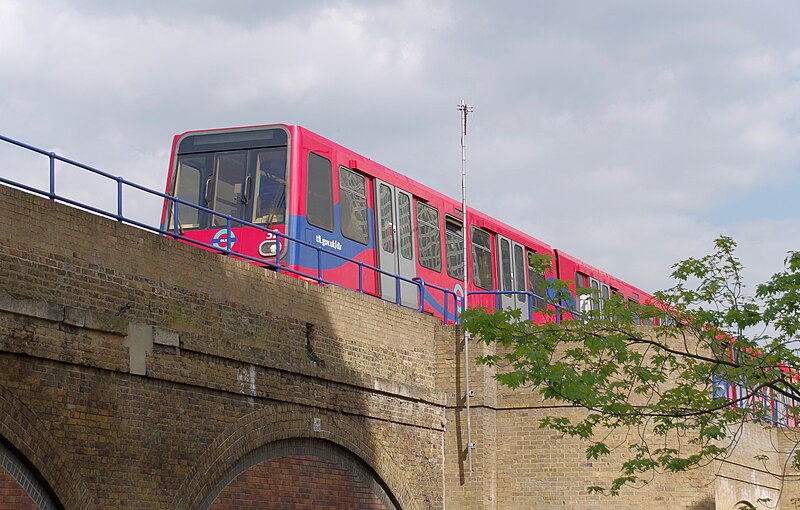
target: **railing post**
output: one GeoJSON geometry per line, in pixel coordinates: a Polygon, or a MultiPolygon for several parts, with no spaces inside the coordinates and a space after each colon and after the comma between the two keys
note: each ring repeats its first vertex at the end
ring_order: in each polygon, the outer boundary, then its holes
{"type": "MultiPolygon", "coordinates": [[[[426,285],[424,280],[420,277],[415,277],[411,279],[417,284],[418,288],[419,304],[418,311],[421,312],[424,310],[425,297],[426,291],[426,285]]],[[[447,294],[445,293],[443,297],[444,312],[443,319],[446,324],[447,302],[447,294]]]]}
{"type": "Polygon", "coordinates": [[[55,200],[55,160],[56,154],[53,152],[49,152],[49,170],[50,174],[49,191],[49,196],[50,200],[55,200]]]}
{"type": "Polygon", "coordinates": [[[123,219],[123,207],[122,203],[123,199],[123,179],[120,175],[117,179],[118,204],[117,205],[117,221],[122,223],[123,219]]]}
{"type": "Polygon", "coordinates": [[[179,205],[178,201],[173,199],[172,201],[173,209],[173,234],[176,238],[180,235],[179,224],[180,226],[179,217],[179,205]]]}
{"type": "Polygon", "coordinates": [[[280,263],[281,251],[281,240],[282,240],[281,236],[276,234],[276,255],[275,260],[276,264],[276,273],[280,273],[281,261],[280,263]]]}
{"type": "Polygon", "coordinates": [[[226,218],[227,242],[226,240],[226,256],[231,257],[231,240],[232,236],[231,225],[231,219],[230,215],[227,215],[226,218]]]}
{"type": "Polygon", "coordinates": [[[320,248],[316,248],[317,252],[317,275],[318,283],[321,284],[322,282],[322,262],[321,264],[322,256],[322,251],[320,248]]]}
{"type": "Polygon", "coordinates": [[[528,291],[527,296],[528,320],[533,321],[533,293],[528,291]]]}

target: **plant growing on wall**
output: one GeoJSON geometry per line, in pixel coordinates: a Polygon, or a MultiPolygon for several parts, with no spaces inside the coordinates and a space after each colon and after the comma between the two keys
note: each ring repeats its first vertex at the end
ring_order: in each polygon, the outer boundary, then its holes
{"type": "MultiPolygon", "coordinates": [[[[655,472],[683,472],[728,455],[736,445],[742,423],[794,423],[794,416],[800,416],[800,358],[797,353],[800,330],[800,252],[789,253],[783,269],[748,295],[741,278],[742,265],[735,254],[736,243],[729,237],[717,238],[713,253],[673,265],[675,286],[657,294],[654,303],[636,304],[615,295],[603,303],[602,310],[585,313],[577,320],[536,324],[519,320],[519,311],[508,310],[492,313],[475,308],[463,313],[464,327],[481,342],[496,344],[495,354],[480,358],[477,362],[496,368],[498,381],[511,388],[536,391],[547,405],[585,409],[578,419],[555,414],[542,419],[539,426],[585,441],[587,459],[597,459],[622,451],[620,475],[605,486],[589,486],[588,491],[616,495],[623,487],[645,484],[655,472]],[[608,432],[626,431],[626,441],[615,445],[608,432]],[[647,322],[660,322],[659,326],[640,326],[647,322]]],[[[549,293],[551,306],[570,300],[566,282],[555,281],[549,293]]],[[[800,454],[795,454],[791,463],[800,468],[800,454]]]]}

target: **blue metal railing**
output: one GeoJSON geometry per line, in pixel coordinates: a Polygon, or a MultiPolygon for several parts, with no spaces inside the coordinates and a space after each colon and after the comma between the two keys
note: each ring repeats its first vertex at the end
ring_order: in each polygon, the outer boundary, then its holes
{"type": "Polygon", "coordinates": [[[527,319],[533,321],[536,313],[546,313],[552,306],[554,318],[556,323],[561,323],[565,316],[573,319],[586,320],[581,318],[581,314],[573,308],[552,302],[548,302],[547,298],[539,295],[531,291],[517,291],[504,290],[500,291],[472,291],[468,292],[468,296],[494,296],[494,310],[499,310],[503,309],[502,300],[502,296],[513,296],[515,300],[517,296],[526,296],[527,319]],[[545,304],[545,308],[534,307],[535,299],[545,304]]]}
{"type": "Polygon", "coordinates": [[[152,189],[73,160],[0,134],[0,140],[47,157],[49,161],[49,185],[47,191],[0,176],[0,183],[8,185],[89,211],[152,232],[172,237],[214,251],[269,267],[278,272],[284,272],[309,279],[321,285],[343,285],[323,277],[323,257],[332,257],[346,264],[356,264],[358,273],[358,292],[365,294],[364,273],[368,271],[377,278],[382,274],[395,279],[396,284],[395,303],[402,306],[400,288],[403,281],[417,288],[418,306],[415,310],[425,312],[425,300],[431,289],[442,294],[444,310],[443,317],[444,322],[456,322],[458,297],[454,291],[426,283],[420,278],[409,279],[362,262],[354,260],[329,250],[265,227],[191,203],[176,197],[152,189]],[[182,208],[192,209],[224,219],[228,240],[232,239],[232,229],[238,227],[251,227],[275,236],[276,242],[276,253],[275,262],[232,251],[230,241],[224,247],[212,245],[184,236],[178,220],[182,208]],[[64,163],[116,182],[117,198],[114,212],[58,194],[56,188],[56,161],[64,163]],[[172,212],[172,228],[165,224],[157,226],[125,216],[123,205],[123,195],[126,188],[134,189],[167,202],[172,212]],[[291,245],[315,251],[317,264],[316,275],[281,265],[279,259],[282,249],[291,245]],[[452,300],[454,313],[449,314],[449,304],[452,300]]]}
{"type": "Polygon", "coordinates": [[[797,403],[792,400],[788,402],[784,399],[767,393],[768,390],[753,393],[751,389],[741,382],[734,382],[730,383],[716,376],[712,376],[713,397],[727,399],[738,409],[748,410],[752,415],[761,420],[779,427],[796,427],[799,419],[792,411],[792,407],[797,407],[797,403]]]}
{"type": "MultiPolygon", "coordinates": [[[[47,157],[49,161],[49,185],[47,191],[2,177],[1,183],[55,200],[156,233],[169,236],[214,251],[269,267],[278,272],[285,272],[314,281],[319,284],[340,285],[322,277],[323,257],[330,256],[358,267],[358,292],[365,293],[364,282],[364,271],[371,271],[375,276],[386,275],[395,279],[395,303],[401,306],[401,282],[406,282],[417,287],[418,306],[417,311],[424,312],[426,299],[432,290],[442,295],[442,315],[444,323],[457,322],[462,300],[454,291],[428,283],[418,277],[410,279],[383,270],[379,268],[347,257],[263,226],[254,224],[183,200],[146,187],[81,163],[1,135],[0,140],[47,157]],[[283,248],[291,243],[315,251],[317,264],[316,276],[263,259],[232,251],[228,242],[224,248],[199,241],[184,236],[178,220],[181,207],[192,209],[225,219],[228,239],[232,239],[232,229],[236,226],[250,227],[274,235],[276,239],[276,253],[279,257],[283,248]],[[116,182],[117,197],[116,210],[112,212],[58,194],[56,190],[56,160],[116,182]],[[126,186],[156,197],[171,204],[173,216],[171,230],[167,225],[158,227],[125,216],[123,205],[123,193],[126,186]]],[[[794,426],[798,419],[790,411],[791,405],[771,395],[752,395],[749,399],[732,399],[739,408],[750,407],[754,409],[756,400],[761,399],[764,420],[779,426],[794,426]]],[[[546,302],[545,298],[529,291],[471,291],[468,296],[494,295],[495,310],[502,309],[502,296],[526,295],[527,317],[530,321],[539,310],[534,307],[534,298],[546,302]]],[[[558,324],[565,316],[574,319],[585,320],[576,309],[549,302],[548,307],[553,307],[555,320],[558,324]]],[[[717,380],[714,386],[715,393],[720,382],[723,394],[730,399],[730,390],[734,389],[735,395],[746,395],[745,385],[738,383],[727,383],[717,380]]]]}

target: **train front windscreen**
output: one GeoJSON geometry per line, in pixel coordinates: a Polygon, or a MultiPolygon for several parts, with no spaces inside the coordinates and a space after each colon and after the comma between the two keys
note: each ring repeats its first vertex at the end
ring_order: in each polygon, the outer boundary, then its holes
{"type": "MultiPolygon", "coordinates": [[[[170,229],[177,228],[191,237],[205,242],[199,231],[215,231],[219,241],[219,230],[227,227],[227,214],[233,218],[283,231],[287,213],[287,181],[288,133],[282,128],[263,129],[228,132],[215,132],[188,135],[179,142],[170,193],[186,202],[215,211],[214,213],[179,204],[177,215],[172,204],[168,209],[168,225],[170,229]],[[192,235],[191,231],[198,231],[198,236],[192,235]]],[[[231,228],[244,227],[241,223],[233,220],[231,228]]],[[[232,241],[220,247],[234,249],[232,241]]],[[[246,243],[241,242],[239,252],[251,251],[242,249],[246,243]]]]}
{"type": "MultiPolygon", "coordinates": [[[[226,225],[224,215],[267,226],[285,222],[286,208],[287,134],[285,130],[276,128],[228,133],[212,133],[186,136],[179,144],[177,161],[173,183],[173,194],[184,201],[217,211],[220,215],[211,214],[194,208],[184,207],[178,214],[179,227],[184,230],[195,229],[208,229],[226,225]]],[[[174,224],[171,213],[170,226],[174,224]]]]}

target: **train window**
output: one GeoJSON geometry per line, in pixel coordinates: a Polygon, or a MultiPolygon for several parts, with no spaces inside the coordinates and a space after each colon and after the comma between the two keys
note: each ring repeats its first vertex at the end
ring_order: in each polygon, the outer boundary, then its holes
{"type": "Polygon", "coordinates": [[[589,306],[592,311],[598,312],[602,312],[602,302],[600,299],[600,282],[593,278],[589,278],[589,288],[591,291],[590,300],[590,304],[589,306]]]}
{"type": "MultiPolygon", "coordinates": [[[[521,245],[514,243],[513,246],[514,268],[514,272],[513,276],[514,280],[514,290],[522,292],[526,292],[526,272],[525,268],[526,264],[523,247],[521,245]]],[[[527,296],[524,294],[517,294],[516,296],[517,300],[523,303],[527,302],[527,296]]]]}
{"type": "MultiPolygon", "coordinates": [[[[640,317],[638,313],[634,313],[632,316],[632,323],[635,325],[640,325],[640,317]]],[[[629,304],[633,304],[634,306],[638,305],[638,303],[636,299],[629,298],[628,301],[629,304]]],[[[638,296],[637,294],[633,294],[637,298],[638,300],[638,296]]]]}
{"type": "Polygon", "coordinates": [[[339,171],[340,201],[340,216],[342,235],[363,244],[368,244],[369,240],[368,210],[366,196],[366,178],[341,165],[339,171]]]}
{"type": "MultiPolygon", "coordinates": [[[[500,267],[504,268],[511,268],[511,253],[510,242],[506,239],[500,239],[500,252],[499,254],[501,261],[500,267]]],[[[501,286],[502,290],[513,290],[512,285],[512,276],[511,271],[504,269],[501,275],[501,286]]]]}
{"type": "Polygon", "coordinates": [[[307,198],[306,215],[308,223],[332,232],[334,224],[333,213],[332,168],[329,160],[313,152],[309,152],[308,161],[307,198]]]}
{"type": "Polygon", "coordinates": [[[494,290],[494,286],[492,266],[491,243],[491,237],[488,232],[472,227],[471,231],[472,249],[473,282],[478,287],[485,290],[494,290]]]}
{"type": "MultiPolygon", "coordinates": [[[[590,295],[584,294],[579,296],[579,308],[580,312],[586,312],[591,311],[592,307],[592,299],[590,295]]],[[[589,277],[583,274],[576,272],[575,275],[576,289],[586,289],[589,277]]]]}
{"type": "Polygon", "coordinates": [[[256,152],[256,189],[258,193],[255,205],[254,223],[267,225],[285,222],[286,206],[286,148],[272,148],[256,152]]]}
{"type": "Polygon", "coordinates": [[[288,142],[288,134],[283,128],[271,128],[267,129],[219,132],[190,135],[181,140],[178,150],[179,154],[200,153],[206,153],[239,149],[271,147],[286,147],[288,142]]]}
{"type": "Polygon", "coordinates": [[[384,184],[380,184],[379,189],[380,218],[381,246],[382,250],[388,253],[395,253],[394,216],[394,209],[393,194],[391,188],[384,184]]]}
{"type": "Polygon", "coordinates": [[[528,289],[533,295],[533,309],[540,310],[544,310],[546,306],[545,294],[546,290],[544,273],[539,268],[537,261],[537,256],[535,252],[529,250],[527,254],[528,289]]]}
{"type": "MultiPolygon", "coordinates": [[[[196,156],[190,157],[182,156],[179,161],[175,196],[191,204],[208,207],[204,194],[203,186],[208,178],[208,158],[204,156],[196,156]]],[[[200,211],[195,208],[178,204],[178,211],[179,222],[181,228],[200,228],[200,211]]],[[[174,228],[174,223],[171,219],[169,228],[174,228]]],[[[170,208],[171,218],[173,212],[170,208]]]]}
{"type": "Polygon", "coordinates": [[[610,298],[610,289],[608,285],[601,283],[600,285],[601,289],[600,296],[600,302],[599,300],[601,314],[605,309],[605,304],[610,298]]]}
{"type": "Polygon", "coordinates": [[[441,243],[438,211],[435,208],[421,202],[417,202],[417,224],[418,238],[419,262],[421,266],[437,271],[441,271],[441,243]]]}
{"type": "MultiPolygon", "coordinates": [[[[247,153],[243,151],[232,152],[219,154],[217,159],[216,178],[214,186],[215,192],[215,197],[212,209],[220,213],[237,218],[243,218],[248,196],[251,190],[245,190],[247,169],[247,153]]],[[[213,215],[213,224],[217,226],[225,226],[227,222],[226,218],[220,215],[213,215]]]]}
{"type": "Polygon", "coordinates": [[[447,271],[448,275],[455,278],[463,279],[464,275],[464,243],[462,226],[462,222],[446,215],[445,225],[446,229],[446,249],[447,271]]]}
{"type": "Polygon", "coordinates": [[[413,260],[413,238],[411,210],[411,200],[409,195],[402,192],[398,192],[398,239],[400,251],[400,255],[407,260],[413,260]]]}

